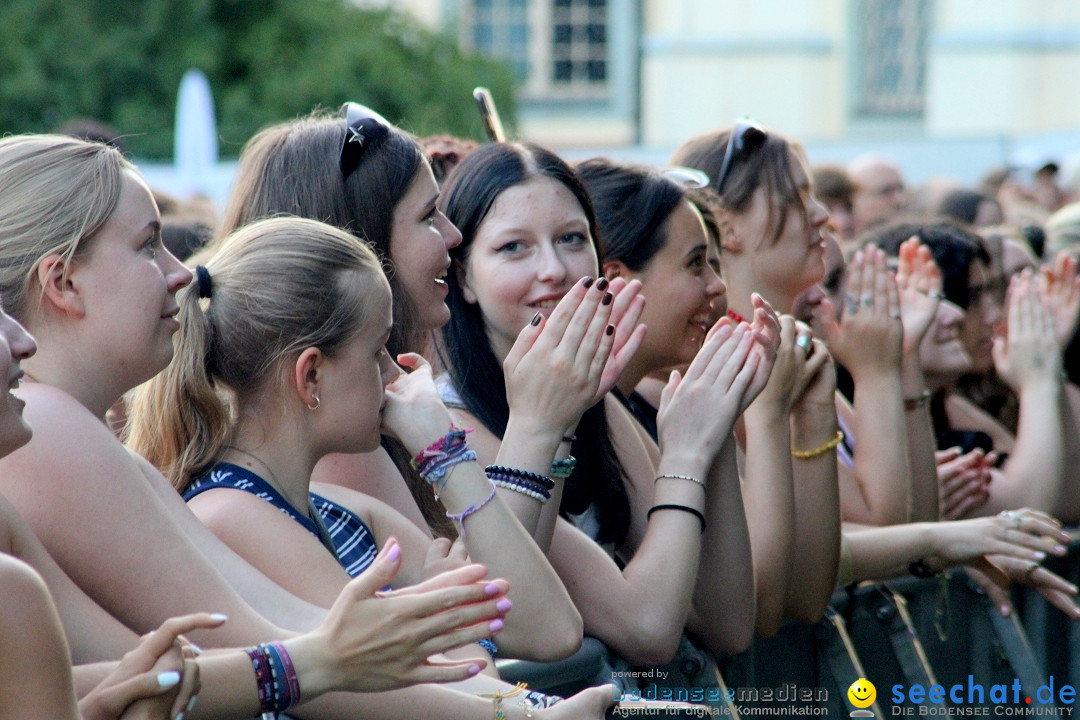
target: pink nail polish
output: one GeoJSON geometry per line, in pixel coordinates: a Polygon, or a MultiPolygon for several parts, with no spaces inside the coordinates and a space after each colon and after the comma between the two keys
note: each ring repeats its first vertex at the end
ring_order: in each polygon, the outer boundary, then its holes
{"type": "Polygon", "coordinates": [[[484,590],[487,596],[493,596],[499,593],[500,589],[498,585],[494,583],[490,583],[485,586],[484,590]]]}
{"type": "Polygon", "coordinates": [[[392,562],[396,562],[400,559],[401,553],[400,545],[395,544],[390,550],[387,555],[388,559],[392,562]]]}
{"type": "Polygon", "coordinates": [[[504,622],[500,619],[495,619],[489,623],[489,627],[490,631],[494,633],[502,630],[504,626],[504,622]]]}
{"type": "Polygon", "coordinates": [[[469,676],[473,676],[477,675],[480,671],[480,667],[474,664],[469,666],[468,671],[469,676]]]}
{"type": "Polygon", "coordinates": [[[507,613],[512,608],[513,604],[511,600],[507,598],[504,598],[496,603],[496,609],[501,613],[507,613]]]}

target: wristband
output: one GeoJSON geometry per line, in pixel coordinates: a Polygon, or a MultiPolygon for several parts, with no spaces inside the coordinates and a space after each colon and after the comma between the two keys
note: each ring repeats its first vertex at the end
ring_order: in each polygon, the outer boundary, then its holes
{"type": "Polygon", "coordinates": [[[909,564],[908,568],[911,575],[917,578],[924,579],[933,578],[939,574],[929,568],[924,559],[920,559],[909,564]]]}
{"type": "Polygon", "coordinates": [[[836,448],[845,438],[845,433],[841,430],[837,430],[835,436],[828,442],[816,448],[810,450],[804,451],[791,450],[791,456],[800,459],[808,459],[816,457],[836,448]]]}
{"type": "Polygon", "coordinates": [[[905,411],[912,411],[925,406],[932,396],[932,392],[928,388],[914,398],[903,398],[903,404],[905,411]]]}
{"type": "Polygon", "coordinates": [[[676,504],[662,504],[651,507],[647,513],[647,520],[651,519],[652,513],[663,510],[676,510],[688,513],[697,517],[700,523],[702,533],[705,531],[706,523],[704,515],[699,511],[693,508],[684,505],[676,504]]]}

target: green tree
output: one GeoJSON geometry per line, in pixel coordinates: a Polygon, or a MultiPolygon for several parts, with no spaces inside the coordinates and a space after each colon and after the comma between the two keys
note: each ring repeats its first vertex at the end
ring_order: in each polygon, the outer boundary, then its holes
{"type": "Polygon", "coordinates": [[[484,135],[470,92],[476,84],[490,87],[504,116],[513,122],[513,71],[502,63],[461,53],[452,38],[433,33],[399,12],[358,8],[346,0],[59,0],[0,0],[0,133],[45,132],[73,117],[87,116],[108,123],[124,135],[126,148],[137,157],[160,159],[171,158],[176,94],[181,75],[189,68],[199,68],[208,75],[214,95],[222,155],[235,156],[245,141],[262,126],[307,113],[317,106],[335,108],[347,99],[368,104],[399,125],[420,135],[441,132],[479,139],[484,135]]]}

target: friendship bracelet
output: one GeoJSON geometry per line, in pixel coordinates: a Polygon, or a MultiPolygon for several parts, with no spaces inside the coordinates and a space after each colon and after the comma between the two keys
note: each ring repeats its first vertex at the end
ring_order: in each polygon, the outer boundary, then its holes
{"type": "Polygon", "coordinates": [[[577,461],[574,456],[570,455],[565,458],[554,460],[550,471],[550,477],[554,479],[566,479],[570,477],[576,467],[577,461]]]}
{"type": "Polygon", "coordinates": [[[533,472],[497,465],[490,465],[485,468],[485,471],[489,476],[493,474],[504,476],[510,476],[525,479],[539,484],[545,487],[549,491],[554,488],[554,481],[547,477],[533,472]]]}
{"type": "Polygon", "coordinates": [[[836,448],[845,438],[845,433],[841,430],[837,430],[835,436],[828,442],[818,447],[811,450],[803,451],[791,450],[791,456],[800,459],[808,459],[816,457],[836,448]]]}
{"type": "Polygon", "coordinates": [[[908,411],[912,411],[925,406],[932,396],[932,392],[928,388],[914,398],[904,398],[903,403],[904,409],[908,411]]]}
{"type": "Polygon", "coordinates": [[[502,700],[519,695],[526,691],[527,684],[523,682],[517,684],[514,689],[504,693],[500,690],[493,693],[478,693],[477,696],[483,698],[489,698],[493,700],[494,708],[494,720],[505,720],[506,716],[505,712],[502,707],[502,700]]]}
{"type": "Polygon", "coordinates": [[[647,511],[647,520],[651,519],[652,514],[658,511],[665,510],[677,510],[691,514],[697,517],[700,523],[702,533],[705,531],[706,523],[704,515],[699,511],[691,507],[678,504],[662,504],[654,506],[647,511]]]}
{"type": "Polygon", "coordinates": [[[465,540],[467,535],[464,522],[466,518],[483,508],[494,499],[496,492],[496,487],[492,482],[491,492],[486,499],[477,505],[470,505],[464,509],[461,513],[453,513],[447,512],[446,517],[453,521],[455,521],[460,525],[462,540],[465,540]]]}
{"type": "Polygon", "coordinates": [[[463,443],[440,457],[433,458],[419,471],[420,477],[433,487],[436,501],[445,488],[448,472],[455,466],[464,462],[478,460],[476,453],[463,443]]]}
{"type": "Polygon", "coordinates": [[[255,676],[258,696],[262,713],[276,713],[275,702],[275,694],[272,676],[269,666],[264,658],[260,648],[256,646],[244,649],[251,660],[255,676]]]}
{"type": "Polygon", "coordinates": [[[450,428],[445,436],[437,440],[415,456],[411,462],[412,467],[423,475],[424,469],[431,461],[445,458],[449,454],[458,447],[464,445],[466,434],[472,432],[472,428],[462,428],[451,422],[450,428]]]}
{"type": "Polygon", "coordinates": [[[699,485],[704,489],[706,486],[705,482],[698,478],[686,475],[674,474],[661,474],[655,478],[654,483],[666,478],[669,479],[683,480],[690,481],[699,485]]]}

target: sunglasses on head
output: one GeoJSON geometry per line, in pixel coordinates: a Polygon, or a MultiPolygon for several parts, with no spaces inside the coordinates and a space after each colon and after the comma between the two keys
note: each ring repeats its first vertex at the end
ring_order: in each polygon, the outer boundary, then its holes
{"type": "Polygon", "coordinates": [[[754,151],[766,141],[768,134],[765,129],[750,119],[744,119],[736,122],[729,136],[723,160],[715,182],[715,189],[718,193],[722,193],[724,184],[736,160],[754,151]]]}
{"type": "Polygon", "coordinates": [[[388,135],[390,125],[383,116],[371,109],[358,103],[348,102],[342,106],[341,111],[346,117],[346,132],[340,152],[339,165],[343,179],[347,179],[357,167],[364,153],[372,142],[388,135]]]}
{"type": "Polygon", "coordinates": [[[660,170],[662,176],[685,189],[701,189],[709,186],[710,182],[708,175],[700,170],[683,166],[672,166],[660,170]]]}

